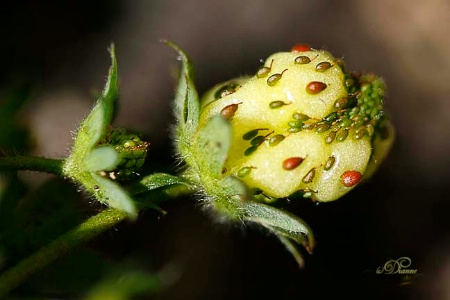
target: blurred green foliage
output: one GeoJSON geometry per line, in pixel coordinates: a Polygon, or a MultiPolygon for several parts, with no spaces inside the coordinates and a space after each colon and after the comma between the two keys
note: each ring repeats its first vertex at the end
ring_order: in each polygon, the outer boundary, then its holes
{"type": "MultiPolygon", "coordinates": [[[[79,224],[98,207],[81,200],[80,193],[74,185],[67,181],[57,177],[51,177],[34,189],[30,189],[17,172],[0,172],[0,273],[5,271],[42,247],[79,224]]],[[[125,264],[117,266],[101,253],[88,247],[87,248],[73,249],[68,256],[60,258],[39,272],[33,275],[9,296],[10,298],[61,297],[85,297],[89,299],[126,299],[130,297],[155,294],[159,286],[159,281],[156,275],[149,274],[144,270],[140,270],[136,266],[125,264]]],[[[19,85],[0,92],[0,157],[20,154],[25,155],[32,151],[33,143],[29,129],[22,122],[22,110],[31,101],[33,88],[29,85],[19,85]]]]}

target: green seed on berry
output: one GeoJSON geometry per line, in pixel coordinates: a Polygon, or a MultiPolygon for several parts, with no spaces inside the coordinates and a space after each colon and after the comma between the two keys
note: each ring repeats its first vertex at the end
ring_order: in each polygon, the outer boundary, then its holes
{"type": "Polygon", "coordinates": [[[291,116],[296,120],[302,121],[306,121],[310,119],[310,117],[304,114],[300,113],[295,113],[291,116]]]}
{"type": "Polygon", "coordinates": [[[322,119],[326,122],[332,122],[337,119],[338,115],[337,112],[333,112],[329,114],[325,117],[322,119]]]}
{"type": "Polygon", "coordinates": [[[299,120],[293,120],[288,122],[288,126],[291,128],[301,128],[303,126],[303,122],[299,120]]]}
{"type": "Polygon", "coordinates": [[[315,69],[319,72],[323,72],[327,70],[331,67],[332,67],[331,63],[329,62],[321,62],[317,64],[315,69]]]}
{"type": "Polygon", "coordinates": [[[326,123],[322,123],[322,124],[317,125],[315,129],[317,131],[315,132],[321,133],[325,132],[330,129],[330,124],[326,123]]]}
{"type": "Polygon", "coordinates": [[[333,142],[336,136],[336,131],[332,131],[326,136],[325,141],[328,145],[329,144],[333,142]]]}
{"type": "Polygon", "coordinates": [[[365,129],[363,128],[359,128],[361,129],[356,130],[354,136],[354,138],[358,140],[362,138],[363,138],[363,137],[365,133],[365,129]]]}
{"type": "Polygon", "coordinates": [[[235,92],[237,89],[239,85],[235,84],[230,84],[225,86],[220,89],[214,94],[214,98],[217,100],[235,92]]]}
{"type": "Polygon", "coordinates": [[[257,136],[251,140],[250,144],[253,146],[255,146],[260,145],[263,141],[264,143],[265,137],[260,135],[258,136],[257,136]]]}
{"type": "Polygon", "coordinates": [[[241,178],[245,177],[246,176],[250,173],[253,168],[254,167],[244,167],[240,169],[239,170],[237,174],[238,177],[241,178]]]}
{"type": "Polygon", "coordinates": [[[295,58],[294,63],[297,64],[307,64],[311,62],[311,59],[309,57],[305,56],[299,56],[295,58]]]}
{"type": "Polygon", "coordinates": [[[289,128],[288,131],[290,133],[296,133],[301,131],[303,129],[301,128],[289,128]]]}
{"type": "Polygon", "coordinates": [[[257,128],[259,129],[254,129],[249,131],[242,136],[242,139],[245,140],[250,140],[255,137],[258,133],[259,131],[264,130],[269,130],[266,128],[257,128]]]}
{"type": "Polygon", "coordinates": [[[238,108],[238,104],[230,104],[222,109],[220,113],[225,119],[230,120],[235,114],[238,108]]]}
{"type": "Polygon", "coordinates": [[[282,101],[278,100],[277,101],[273,101],[269,103],[269,107],[272,109],[274,109],[279,108],[283,106],[287,105],[289,104],[282,101]]]}
{"type": "Polygon", "coordinates": [[[280,134],[278,134],[270,138],[268,142],[269,142],[269,146],[274,146],[278,144],[285,139],[285,136],[280,134]]]}
{"type": "Polygon", "coordinates": [[[315,176],[315,168],[313,168],[303,177],[302,182],[305,183],[311,183],[313,180],[315,176]]]}
{"type": "Polygon", "coordinates": [[[340,124],[341,127],[346,128],[350,127],[352,124],[352,120],[349,119],[345,117],[341,119],[339,124],[340,124]]]}
{"type": "Polygon", "coordinates": [[[252,146],[248,148],[244,151],[244,155],[246,156],[249,156],[257,150],[258,146],[252,146]]]}
{"type": "Polygon", "coordinates": [[[345,141],[348,135],[348,131],[349,132],[347,129],[343,129],[339,131],[336,137],[336,140],[340,142],[341,142],[345,141]]]}
{"type": "Polygon", "coordinates": [[[329,170],[334,166],[336,160],[335,155],[334,157],[333,155],[329,157],[325,164],[324,169],[328,171],[329,170]]]}
{"type": "Polygon", "coordinates": [[[338,109],[342,109],[346,107],[349,101],[348,102],[348,98],[341,98],[337,100],[336,100],[334,104],[334,107],[338,109]]]}
{"type": "Polygon", "coordinates": [[[269,67],[263,67],[258,70],[256,74],[257,77],[259,78],[263,78],[265,77],[270,73],[272,66],[274,60],[272,58],[272,60],[269,67]]]}
{"type": "Polygon", "coordinates": [[[302,127],[302,129],[309,130],[311,130],[315,128],[316,124],[314,123],[304,123],[302,127]]]}
{"type": "Polygon", "coordinates": [[[276,85],[281,79],[284,72],[288,70],[286,69],[281,72],[282,73],[277,73],[270,76],[267,80],[267,85],[271,86],[271,87],[276,85]]]}

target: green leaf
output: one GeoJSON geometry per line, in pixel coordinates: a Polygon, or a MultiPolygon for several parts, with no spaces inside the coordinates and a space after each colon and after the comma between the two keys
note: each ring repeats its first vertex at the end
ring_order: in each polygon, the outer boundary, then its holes
{"type": "Polygon", "coordinates": [[[292,243],[294,242],[303,246],[311,254],[315,245],[315,241],[312,231],[305,221],[294,215],[270,206],[260,203],[248,201],[243,202],[239,203],[235,211],[239,218],[243,220],[259,224],[266,228],[271,232],[275,234],[286,247],[289,252],[294,256],[300,267],[303,267],[303,260],[300,254],[292,243]]]}
{"type": "Polygon", "coordinates": [[[213,117],[203,126],[199,128],[195,143],[195,159],[199,168],[200,172],[204,173],[211,178],[218,178],[221,176],[223,167],[231,145],[232,132],[230,123],[222,117],[218,115],[213,117]]]}
{"type": "Polygon", "coordinates": [[[89,152],[86,156],[84,160],[85,169],[90,172],[105,171],[109,171],[115,169],[119,161],[119,157],[117,152],[113,146],[107,145],[103,145],[89,152]]]}
{"type": "Polygon", "coordinates": [[[116,209],[122,210],[129,214],[130,218],[136,218],[137,214],[137,210],[133,201],[129,195],[116,183],[108,179],[102,177],[92,172],[92,178],[97,182],[97,186],[94,188],[96,197],[100,202],[106,203],[110,206],[116,209]]]}
{"type": "Polygon", "coordinates": [[[175,115],[177,122],[176,138],[178,145],[178,149],[182,155],[185,155],[189,149],[191,140],[198,125],[199,115],[199,98],[193,82],[193,68],[189,58],[183,50],[177,45],[172,42],[163,39],[164,43],[176,51],[182,63],[182,67],[176,94],[175,102],[175,115]]]}
{"type": "Polygon", "coordinates": [[[181,184],[188,185],[188,184],[183,178],[163,173],[156,173],[145,177],[140,180],[137,184],[130,187],[131,194],[135,195],[149,191],[159,188],[177,184],[181,184]]]}
{"type": "Polygon", "coordinates": [[[208,186],[204,185],[208,195],[213,196],[209,199],[211,199],[216,210],[217,210],[226,215],[230,218],[234,220],[243,220],[243,215],[242,213],[246,210],[242,210],[241,204],[249,200],[249,191],[246,185],[242,181],[235,177],[231,176],[228,176],[220,180],[212,180],[208,186]]]}
{"type": "Polygon", "coordinates": [[[138,182],[130,186],[128,190],[130,194],[134,196],[138,204],[142,206],[142,207],[154,209],[165,215],[168,212],[166,212],[154,202],[160,202],[167,198],[174,198],[185,193],[191,189],[189,182],[183,178],[163,173],[156,173],[145,177],[138,182]]]}

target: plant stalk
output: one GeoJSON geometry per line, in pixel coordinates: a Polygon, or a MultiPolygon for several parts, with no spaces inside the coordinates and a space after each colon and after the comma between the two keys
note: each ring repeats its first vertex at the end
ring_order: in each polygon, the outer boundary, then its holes
{"type": "Polygon", "coordinates": [[[0,171],[10,171],[25,170],[45,172],[54,174],[58,175],[62,175],[62,169],[64,160],[58,159],[53,159],[41,157],[21,156],[11,156],[9,157],[0,157],[0,171]]]}
{"type": "Polygon", "coordinates": [[[53,241],[2,274],[0,276],[0,298],[2,298],[28,278],[33,273],[49,264],[65,254],[71,249],[84,243],[127,218],[127,213],[125,212],[113,209],[106,209],[101,212],[85,221],[85,222],[53,241]]]}

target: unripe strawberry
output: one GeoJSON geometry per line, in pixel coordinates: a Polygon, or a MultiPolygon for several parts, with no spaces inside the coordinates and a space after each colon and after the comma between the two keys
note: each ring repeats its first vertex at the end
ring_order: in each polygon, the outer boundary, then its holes
{"type": "Polygon", "coordinates": [[[287,212],[263,203],[299,194],[317,201],[333,201],[345,194],[373,173],[390,148],[393,138],[393,129],[383,110],[385,87],[382,80],[372,75],[356,76],[344,71],[342,60],[336,59],[326,51],[313,49],[305,45],[295,45],[290,52],[277,53],[269,57],[254,76],[237,78],[216,86],[204,95],[200,102],[192,79],[192,66],[186,54],[176,45],[166,41],[178,53],[183,64],[174,107],[177,124],[174,134],[176,148],[180,158],[187,164],[182,176],[202,195],[202,202],[218,219],[257,223],[276,235],[301,266],[303,261],[294,244],[300,244],[311,253],[315,243],[311,230],[303,220],[287,212]]]}
{"type": "Polygon", "coordinates": [[[223,176],[231,175],[238,177],[250,187],[261,191],[268,199],[287,197],[295,193],[300,192],[316,201],[334,201],[356,186],[360,181],[368,176],[384,157],[392,144],[393,130],[383,111],[385,88],[383,81],[372,75],[354,76],[344,70],[342,60],[337,60],[329,52],[302,47],[300,51],[283,52],[274,54],[267,59],[265,64],[253,77],[236,79],[218,85],[205,94],[201,102],[201,110],[199,124],[199,129],[214,116],[221,115],[232,124],[232,142],[224,167],[223,176]],[[360,174],[352,177],[352,185],[345,180],[345,174],[360,174]],[[372,161],[376,162],[368,168],[372,161]]]}

